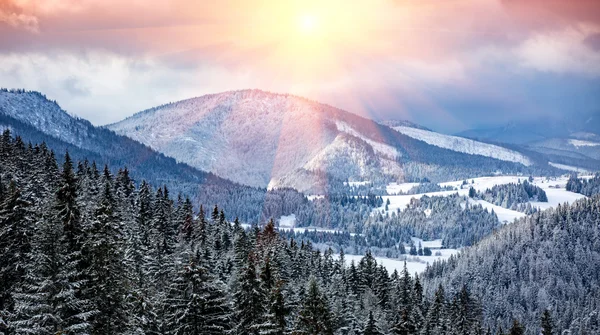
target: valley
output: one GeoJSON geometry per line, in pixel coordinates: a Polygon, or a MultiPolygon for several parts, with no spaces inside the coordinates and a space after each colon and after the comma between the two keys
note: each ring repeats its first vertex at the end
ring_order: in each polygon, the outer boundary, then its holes
{"type": "MultiPolygon", "coordinates": [[[[555,158],[512,145],[498,145],[437,133],[409,122],[387,121],[380,124],[337,109],[298,97],[257,91],[239,91],[207,96],[158,107],[107,127],[96,127],[85,120],[70,116],[38,92],[0,91],[0,126],[4,131],[0,151],[9,152],[0,165],[0,198],[18,182],[40,210],[51,204],[36,198],[51,191],[53,185],[41,187],[27,178],[27,168],[42,175],[32,163],[23,171],[8,157],[23,155],[22,162],[41,154],[50,166],[49,175],[59,172],[53,150],[67,152],[80,161],[75,170],[82,199],[104,199],[106,207],[113,191],[101,195],[92,185],[110,185],[115,179],[116,197],[134,197],[119,206],[119,217],[128,227],[129,244],[135,242],[144,228],[136,226],[136,216],[152,215],[149,234],[177,248],[188,248],[209,238],[214,245],[204,244],[201,250],[211,253],[207,262],[219,267],[221,275],[227,275],[226,264],[247,243],[251,243],[254,252],[266,253],[284,263],[291,253],[327,267],[338,266],[339,271],[360,271],[362,277],[372,270],[395,278],[424,278],[429,295],[434,294],[432,285],[465,275],[456,264],[470,260],[477,251],[495,241],[495,236],[566,208],[574,210],[597,197],[599,179],[588,169],[549,161],[555,158]],[[144,201],[157,207],[152,213],[142,214],[144,201]],[[452,269],[453,277],[436,275],[445,268],[452,269]],[[110,166],[122,163],[128,167],[111,171],[110,166]],[[265,238],[279,246],[266,247],[265,238]],[[179,228],[161,226],[168,221],[179,228]],[[242,242],[250,236],[254,242],[242,242]],[[166,200],[175,195],[177,200],[166,200]]],[[[529,306],[520,318],[531,324],[535,308],[529,306]]],[[[361,294],[388,294],[373,287],[363,292],[356,286],[349,286],[361,294]]],[[[311,266],[298,259],[288,275],[298,279],[297,266],[311,266]]],[[[324,269],[309,271],[322,280],[329,280],[324,269]]],[[[506,326],[506,322],[492,320],[485,314],[485,324],[506,326]]],[[[85,220],[97,217],[85,202],[85,220]]],[[[135,254],[122,254],[123,259],[131,263],[135,254]]],[[[18,304],[27,303],[19,296],[15,296],[18,304]]],[[[387,285],[374,280],[371,285],[387,285]]],[[[470,269],[484,266],[469,264],[470,269]]],[[[380,312],[390,307],[379,306],[380,312]]],[[[565,328],[569,322],[561,318],[565,328]]]]}

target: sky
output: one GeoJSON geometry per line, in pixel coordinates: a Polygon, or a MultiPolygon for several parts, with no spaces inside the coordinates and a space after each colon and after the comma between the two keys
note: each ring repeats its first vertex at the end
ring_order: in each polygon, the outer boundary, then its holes
{"type": "Polygon", "coordinates": [[[440,131],[452,133],[471,128],[498,126],[510,121],[568,117],[582,113],[600,113],[600,1],[590,0],[224,0],[217,1],[179,0],[0,0],[0,87],[36,90],[55,100],[68,112],[87,119],[97,125],[116,122],[134,113],[157,105],[211,93],[250,88],[300,95],[378,120],[407,119],[440,131]]]}

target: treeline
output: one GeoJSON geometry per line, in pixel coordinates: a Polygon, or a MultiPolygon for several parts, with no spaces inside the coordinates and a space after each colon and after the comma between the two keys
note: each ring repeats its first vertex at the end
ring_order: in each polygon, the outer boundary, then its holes
{"type": "Polygon", "coordinates": [[[527,203],[531,201],[538,202],[547,202],[548,200],[547,196],[544,190],[526,180],[522,182],[497,185],[483,192],[476,192],[471,188],[469,193],[470,197],[478,197],[495,205],[514,210],[526,211],[533,212],[532,208],[529,210],[525,207],[527,203]]]}
{"type": "Polygon", "coordinates": [[[528,329],[527,334],[535,335],[540,334],[536,326],[543,311],[547,309],[555,318],[555,327],[565,332],[556,334],[600,334],[600,198],[596,197],[592,199],[582,199],[569,206],[560,205],[555,208],[536,213],[504,227],[475,246],[465,250],[457,257],[452,257],[448,261],[436,263],[425,272],[424,277],[430,292],[438,285],[453,287],[467,285],[476,296],[480,297],[485,311],[484,323],[493,327],[507,327],[511,318],[521,319],[528,329]]]}
{"type": "Polygon", "coordinates": [[[426,240],[442,239],[444,248],[456,248],[472,245],[491,233],[500,226],[497,216],[493,211],[489,211],[478,204],[469,203],[466,198],[456,194],[448,196],[423,196],[419,199],[412,199],[406,209],[394,212],[390,215],[380,213],[371,217],[361,232],[370,240],[377,241],[377,247],[388,247],[399,241],[410,243],[410,237],[417,237],[426,240]]]}
{"type": "Polygon", "coordinates": [[[582,194],[590,197],[597,194],[600,194],[600,173],[596,173],[595,176],[589,179],[577,178],[577,175],[571,175],[568,181],[566,186],[566,190],[569,191],[582,194]]]}
{"type": "MultiPolygon", "coordinates": [[[[287,237],[312,241],[321,251],[331,247],[334,251],[347,250],[354,254],[363,254],[370,250],[374,255],[392,258],[402,258],[411,253],[405,245],[409,246],[412,241],[411,237],[416,237],[426,240],[442,239],[443,248],[458,248],[472,245],[490,234],[501,226],[497,216],[493,210],[489,211],[482,206],[468,201],[466,197],[457,194],[448,196],[424,196],[419,199],[413,199],[405,210],[390,212],[374,212],[370,206],[356,207],[340,207],[333,213],[344,213],[346,219],[341,221],[343,225],[335,227],[341,231],[327,232],[323,231],[289,232],[282,233],[287,237]],[[348,208],[347,213],[342,210],[348,208]]],[[[315,199],[316,205],[328,206],[331,204],[323,199],[315,199]]],[[[419,248],[415,246],[417,256],[419,248]]],[[[327,212],[323,208],[320,212],[327,212]]]]}
{"type": "MultiPolygon", "coordinates": [[[[432,298],[425,297],[419,276],[411,277],[406,270],[390,274],[369,253],[359,262],[346,265],[343,254],[335,258],[330,250],[323,254],[313,249],[310,243],[287,241],[278,236],[272,221],[263,228],[242,229],[238,221],[228,222],[223,211],[216,206],[207,215],[201,206],[196,214],[190,201],[181,197],[173,200],[165,186],[155,190],[145,182],[136,187],[125,168],[113,176],[107,166],[99,172],[94,163],[81,162],[75,165],[67,153],[61,168],[52,153],[43,146],[27,148],[18,139],[0,144],[0,331],[6,334],[380,334],[401,334],[492,333],[483,329],[481,303],[464,287],[451,293],[439,287],[432,298]]],[[[523,329],[515,322],[515,332],[523,329]]]]}
{"type": "Polygon", "coordinates": [[[451,191],[455,190],[455,188],[450,186],[441,187],[439,184],[435,183],[425,182],[427,183],[421,183],[416,186],[413,187],[406,192],[406,194],[419,194],[432,192],[447,191],[451,191]]]}

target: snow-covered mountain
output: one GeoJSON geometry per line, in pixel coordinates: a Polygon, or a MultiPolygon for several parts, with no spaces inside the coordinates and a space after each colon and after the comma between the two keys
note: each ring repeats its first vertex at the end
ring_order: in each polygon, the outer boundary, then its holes
{"type": "Polygon", "coordinates": [[[139,113],[108,128],[139,141],[178,160],[206,170],[228,179],[253,186],[270,187],[292,186],[305,191],[317,182],[319,171],[326,171],[340,178],[371,178],[375,175],[387,173],[402,176],[400,164],[395,160],[403,154],[380,139],[374,128],[372,134],[366,134],[355,126],[357,117],[328,106],[290,95],[273,94],[257,90],[248,90],[209,95],[170,104],[139,113]]]}
{"type": "Polygon", "coordinates": [[[95,161],[100,169],[106,164],[116,167],[127,167],[132,177],[138,183],[144,180],[156,187],[166,185],[173,194],[183,194],[189,196],[195,204],[218,204],[227,209],[233,217],[238,217],[242,220],[254,220],[260,216],[264,207],[265,191],[233,183],[185,164],[178,163],[173,159],[155,151],[146,146],[127,137],[118,135],[111,131],[100,127],[96,127],[86,120],[73,117],[60,108],[56,102],[48,100],[45,96],[37,92],[0,89],[0,130],[10,129],[13,134],[22,137],[24,142],[44,143],[56,153],[57,158],[61,160],[66,150],[76,160],[84,160],[95,161]]]}
{"type": "Polygon", "coordinates": [[[391,126],[394,130],[411,137],[425,142],[429,144],[459,152],[475,155],[479,155],[493,158],[505,161],[516,162],[528,166],[532,164],[532,160],[519,152],[496,145],[480,142],[465,138],[443,134],[410,126],[401,125],[391,126]]]}
{"type": "Polygon", "coordinates": [[[478,152],[466,152],[480,156],[467,155],[423,142],[372,121],[333,107],[288,94],[277,94],[256,90],[243,90],[203,96],[161,106],[141,112],[120,122],[106,126],[117,133],[128,136],[180,161],[237,182],[259,187],[291,187],[304,191],[308,191],[332,178],[339,180],[405,180],[407,173],[416,176],[424,169],[432,171],[448,165],[461,165],[466,169],[476,166],[478,170],[517,169],[532,164],[526,157],[514,155],[520,159],[501,164],[492,156],[484,157],[478,152]]]}

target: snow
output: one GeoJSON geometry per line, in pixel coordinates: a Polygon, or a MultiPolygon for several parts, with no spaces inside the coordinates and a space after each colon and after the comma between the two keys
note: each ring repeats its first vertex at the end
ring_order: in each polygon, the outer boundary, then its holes
{"type": "Polygon", "coordinates": [[[296,222],[296,218],[295,214],[290,214],[292,215],[282,216],[280,217],[279,222],[279,227],[287,227],[291,228],[295,227],[296,222]]]}
{"type": "Polygon", "coordinates": [[[419,185],[419,183],[399,183],[401,184],[395,183],[391,183],[386,186],[386,192],[390,195],[396,195],[402,192],[402,193],[406,193],[407,192],[414,187],[419,185]]]}
{"type": "MultiPolygon", "coordinates": [[[[394,195],[382,196],[384,205],[373,210],[373,214],[385,212],[385,205],[389,199],[388,214],[395,212],[399,209],[401,211],[405,209],[412,199],[419,199],[424,196],[449,196],[455,194],[462,196],[468,196],[468,190],[471,186],[476,190],[482,192],[496,185],[523,182],[528,177],[520,176],[495,176],[491,177],[466,178],[467,184],[462,186],[464,180],[445,182],[438,184],[442,187],[450,186],[459,189],[454,191],[443,191],[409,195],[394,195]]],[[[536,202],[531,202],[532,206],[537,207],[543,210],[566,202],[571,203],[577,200],[586,197],[580,194],[566,191],[566,184],[568,180],[568,176],[562,176],[557,178],[535,177],[532,183],[537,186],[545,190],[548,198],[548,203],[536,202]]],[[[526,215],[523,213],[508,209],[495,205],[483,200],[477,200],[469,199],[470,202],[475,202],[481,205],[489,211],[494,210],[500,222],[509,223],[517,219],[526,215]]],[[[407,188],[410,183],[400,184],[392,183],[388,185],[388,192],[407,188]]]]}
{"type": "MultiPolygon", "coordinates": [[[[334,233],[340,234],[344,233],[343,231],[339,230],[331,229],[316,227],[281,227],[281,226],[277,228],[279,231],[286,232],[292,231],[296,233],[300,233],[300,234],[308,232],[319,232],[335,234],[334,233]]],[[[357,235],[354,233],[349,233],[351,237],[357,235]]]]}
{"type": "Polygon", "coordinates": [[[527,157],[520,153],[503,147],[460,137],[442,134],[426,130],[403,126],[391,127],[401,133],[408,136],[442,148],[448,149],[459,152],[475,155],[479,155],[494,158],[500,160],[519,163],[528,166],[532,165],[531,160],[527,157]]]}
{"type": "Polygon", "coordinates": [[[577,167],[568,165],[561,164],[557,163],[549,162],[548,164],[554,167],[562,170],[569,171],[584,173],[588,173],[589,171],[582,168],[577,167]]]}
{"type": "Polygon", "coordinates": [[[344,186],[345,185],[352,187],[365,186],[370,184],[372,182],[368,181],[352,181],[350,182],[344,182],[344,186]]]}
{"type": "MultiPolygon", "coordinates": [[[[433,250],[434,255],[430,256],[414,256],[406,255],[406,260],[401,259],[394,259],[382,257],[375,257],[378,265],[383,265],[390,274],[395,270],[400,273],[403,269],[405,261],[406,261],[407,269],[410,274],[421,273],[426,269],[427,265],[432,263],[437,260],[446,260],[452,255],[456,255],[459,251],[456,249],[442,249],[440,250],[433,250]],[[441,256],[434,256],[437,251],[441,252],[441,256]]],[[[353,260],[357,265],[364,256],[365,255],[353,255],[345,254],[346,264],[348,267],[353,260]]],[[[339,259],[339,253],[333,256],[339,259]]]]}
{"type": "Polygon", "coordinates": [[[569,142],[571,144],[579,148],[579,147],[598,146],[600,146],[600,143],[588,141],[574,139],[570,139],[569,142]]]}
{"type": "MultiPolygon", "coordinates": [[[[286,216],[281,216],[279,220],[279,227],[277,227],[278,230],[286,232],[293,231],[297,233],[313,232],[314,231],[318,232],[331,233],[336,233],[340,234],[344,232],[343,231],[331,229],[322,228],[318,227],[296,227],[296,218],[295,214],[291,214],[286,216]]],[[[355,236],[354,232],[349,234],[352,236],[355,236]]]]}
{"type": "Polygon", "coordinates": [[[346,119],[352,115],[330,106],[291,95],[270,93],[258,90],[241,90],[209,95],[168,104],[138,113],[118,123],[106,126],[117,133],[141,142],[166,155],[205,171],[212,172],[221,177],[246,185],[271,188],[290,187],[306,192],[314,192],[318,189],[319,175],[312,172],[326,171],[342,179],[367,180],[380,174],[397,175],[401,173],[401,166],[395,161],[400,154],[394,147],[373,139],[358,129],[350,127],[346,119]]]}
{"type": "Polygon", "coordinates": [[[388,213],[390,214],[399,210],[401,211],[405,209],[412,199],[419,199],[425,195],[430,196],[447,196],[458,193],[460,195],[467,195],[469,190],[459,190],[457,191],[445,191],[425,193],[420,194],[408,195],[400,195],[382,196],[383,202],[385,204],[378,208],[374,209],[374,213],[381,212],[385,211],[385,205],[389,199],[390,203],[388,206],[388,213]]]}
{"type": "Polygon", "coordinates": [[[442,245],[442,239],[438,239],[429,241],[425,241],[419,238],[415,237],[411,237],[411,239],[414,245],[418,247],[420,243],[422,249],[426,247],[432,249],[441,249],[442,245]]]}
{"type": "Polygon", "coordinates": [[[340,131],[359,138],[371,145],[375,151],[386,156],[390,158],[395,159],[402,155],[393,147],[383,143],[377,142],[369,138],[358,132],[351,127],[347,123],[340,121],[336,121],[336,126],[339,132],[340,131]]]}
{"type": "Polygon", "coordinates": [[[493,210],[501,223],[510,223],[519,218],[526,216],[526,214],[499,206],[495,205],[484,200],[478,200],[468,199],[469,203],[476,203],[482,205],[482,207],[486,209],[490,212],[493,210]]]}
{"type": "Polygon", "coordinates": [[[543,188],[546,193],[548,198],[548,202],[531,202],[532,206],[537,207],[543,210],[551,207],[555,207],[559,204],[570,203],[580,199],[585,198],[585,196],[581,194],[568,191],[564,187],[558,188],[545,188],[540,185],[537,185],[543,188]]]}

